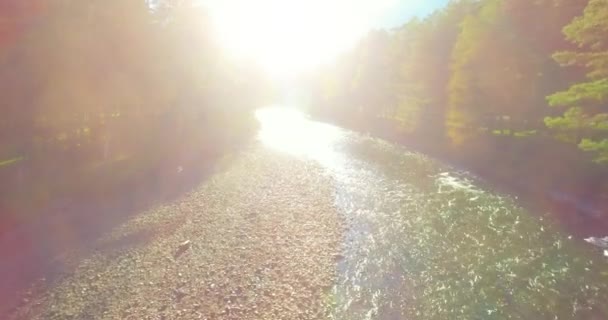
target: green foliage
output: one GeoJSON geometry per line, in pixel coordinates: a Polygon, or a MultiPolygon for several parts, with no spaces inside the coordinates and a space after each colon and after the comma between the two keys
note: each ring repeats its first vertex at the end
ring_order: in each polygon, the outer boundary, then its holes
{"type": "Polygon", "coordinates": [[[553,55],[553,58],[562,66],[571,66],[586,67],[590,69],[588,76],[591,79],[602,79],[608,77],[608,52],[558,52],[553,55]]]}
{"type": "MultiPolygon", "coordinates": [[[[435,143],[448,142],[458,146],[499,131],[501,136],[523,137],[515,133],[525,132],[548,133],[543,119],[557,115],[546,107],[545,97],[579,79],[578,74],[561,68],[551,57],[552,52],[569,47],[560,30],[584,9],[587,0],[493,0],[473,1],[450,1],[447,6],[424,19],[413,19],[402,26],[389,32],[373,32],[352,51],[321,72],[319,78],[325,89],[317,102],[327,110],[340,110],[339,117],[358,122],[360,127],[367,127],[376,120],[379,124],[389,119],[403,133],[417,135],[435,143]]],[[[597,66],[593,76],[598,77],[605,73],[605,64],[601,54],[587,55],[583,64],[597,66]]],[[[582,60],[573,61],[569,53],[559,53],[563,64],[581,64],[582,60]]],[[[594,88],[587,88],[587,96],[598,97],[602,81],[594,88]]]]}
{"type": "Polygon", "coordinates": [[[555,83],[561,83],[562,79],[547,76],[557,74],[557,67],[549,61],[547,49],[553,44],[541,42],[548,36],[553,39],[551,30],[539,39],[534,31],[551,23],[554,16],[560,16],[558,8],[542,8],[546,1],[535,2],[503,1],[483,1],[463,19],[458,38],[453,48],[451,60],[451,78],[448,88],[448,118],[446,124],[452,143],[461,143],[480,134],[479,128],[495,128],[503,133],[525,131],[542,131],[542,120],[546,115],[546,110],[540,107],[544,104],[544,96],[549,93],[555,83]],[[540,16],[546,16],[548,21],[535,20],[530,13],[536,13],[540,16]]]}
{"type": "Polygon", "coordinates": [[[604,0],[590,0],[584,11],[583,15],[575,18],[571,23],[564,28],[564,32],[568,40],[576,44],[580,47],[588,47],[594,50],[608,49],[608,37],[605,36],[608,34],[608,1],[604,0]]]}
{"type": "MultiPolygon", "coordinates": [[[[482,106],[482,102],[478,99],[480,96],[476,94],[480,90],[479,85],[478,75],[472,67],[474,61],[481,58],[484,38],[488,37],[488,22],[476,15],[468,15],[464,20],[461,27],[461,31],[455,44],[452,54],[451,76],[448,88],[448,109],[446,127],[447,125],[449,138],[456,144],[461,144],[472,132],[472,128],[474,124],[482,114],[475,111],[482,106]]],[[[486,12],[486,16],[490,14],[486,12]]]]}
{"type": "Polygon", "coordinates": [[[584,81],[573,85],[567,90],[558,92],[548,96],[547,100],[551,106],[561,106],[570,107],[562,117],[549,117],[545,119],[546,125],[550,128],[559,130],[558,135],[564,135],[565,130],[576,130],[576,135],[572,141],[577,143],[581,150],[595,154],[595,162],[608,162],[608,145],[606,141],[608,137],[608,111],[606,107],[608,100],[608,0],[590,0],[582,15],[576,18],[564,28],[566,38],[578,46],[579,50],[575,51],[558,52],[552,57],[563,66],[581,66],[589,70],[587,75],[592,81],[584,81]]]}
{"type": "Polygon", "coordinates": [[[569,106],[585,104],[584,105],[603,103],[608,97],[608,78],[604,79],[582,83],[574,85],[566,91],[556,93],[547,97],[548,102],[552,106],[569,106]]]}
{"type": "Polygon", "coordinates": [[[594,152],[598,154],[594,161],[601,163],[608,162],[608,152],[605,150],[608,150],[608,139],[603,139],[599,141],[588,139],[584,139],[580,142],[579,147],[583,150],[589,152],[594,152]]]}

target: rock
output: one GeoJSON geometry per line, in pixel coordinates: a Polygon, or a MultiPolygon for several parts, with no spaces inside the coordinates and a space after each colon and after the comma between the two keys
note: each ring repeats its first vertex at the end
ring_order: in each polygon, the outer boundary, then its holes
{"type": "Polygon", "coordinates": [[[179,301],[184,298],[184,297],[188,295],[188,292],[180,288],[181,289],[178,289],[174,290],[175,297],[177,301],[179,301]]]}
{"type": "Polygon", "coordinates": [[[178,258],[186,252],[191,246],[191,241],[189,240],[187,240],[185,241],[179,245],[177,250],[174,254],[174,259],[176,259],[178,258]]]}
{"type": "Polygon", "coordinates": [[[323,291],[331,288],[334,278],[336,259],[342,259],[342,255],[337,255],[342,234],[339,228],[339,216],[332,209],[333,200],[329,182],[316,177],[310,167],[287,158],[278,158],[274,153],[259,159],[249,167],[239,166],[209,182],[177,202],[172,202],[136,217],[120,227],[109,239],[119,238],[145,230],[159,231],[154,240],[137,245],[119,256],[112,251],[98,251],[71,276],[65,288],[53,288],[40,299],[30,299],[30,304],[43,300],[43,307],[29,308],[23,319],[41,320],[50,319],[197,319],[304,319],[308,320],[325,319],[323,291]],[[107,307],[91,299],[112,301],[107,307]],[[259,185],[265,185],[268,192],[261,193],[259,185]],[[121,314],[126,309],[131,310],[130,314],[121,314]],[[296,193],[304,189],[302,196],[296,193]]]}

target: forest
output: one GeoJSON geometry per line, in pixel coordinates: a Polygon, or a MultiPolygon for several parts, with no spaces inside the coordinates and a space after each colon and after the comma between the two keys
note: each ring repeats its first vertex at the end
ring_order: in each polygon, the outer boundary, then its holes
{"type": "Polygon", "coordinates": [[[369,33],[356,47],[305,80],[311,92],[310,110],[319,116],[359,130],[400,142],[472,170],[497,183],[534,198],[555,202],[568,211],[577,211],[591,217],[600,216],[600,208],[608,205],[608,130],[608,0],[463,0],[450,2],[447,6],[422,19],[416,18],[393,30],[376,30],[369,33]]]}
{"type": "Polygon", "coordinates": [[[75,201],[104,202],[118,195],[134,199],[146,189],[176,189],[170,178],[183,170],[185,176],[193,176],[197,161],[214,157],[252,133],[256,125],[250,110],[263,98],[260,77],[252,67],[233,63],[219,50],[204,9],[193,1],[127,1],[38,0],[34,1],[3,1],[0,5],[0,94],[2,98],[2,115],[0,119],[0,208],[2,229],[6,230],[16,223],[24,222],[54,207],[62,208],[75,201]]]}
{"type": "MultiPolygon", "coordinates": [[[[127,1],[31,0],[0,3],[0,88],[3,101],[0,122],[0,205],[5,229],[55,204],[82,198],[102,202],[116,193],[131,198],[145,186],[152,189],[173,188],[167,179],[203,160],[215,157],[256,133],[252,110],[278,98],[275,94],[288,85],[273,83],[255,65],[232,60],[220,47],[205,8],[193,0],[127,1]]],[[[350,50],[300,78],[296,85],[309,96],[307,108],[312,114],[338,124],[398,142],[470,170],[536,200],[558,202],[565,211],[578,211],[594,218],[608,203],[608,0],[454,0],[427,17],[413,19],[394,29],[371,31],[350,50]]]]}
{"type": "Polygon", "coordinates": [[[346,319],[608,319],[608,0],[432,0],[434,12],[382,30],[358,23],[381,2],[379,11],[400,8],[412,11],[431,0],[293,0],[0,0],[0,319],[346,319]],[[348,47],[336,45],[351,35],[348,47]]]}

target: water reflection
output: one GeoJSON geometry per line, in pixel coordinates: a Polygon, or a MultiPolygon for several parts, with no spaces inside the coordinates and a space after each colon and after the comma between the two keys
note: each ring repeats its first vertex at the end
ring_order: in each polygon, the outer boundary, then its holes
{"type": "MultiPolygon", "coordinates": [[[[295,111],[282,109],[264,109],[257,114],[263,127],[259,137],[266,146],[285,152],[318,160],[332,176],[335,184],[336,207],[341,211],[349,225],[344,244],[344,258],[338,265],[338,278],[329,298],[333,303],[331,320],[457,319],[608,319],[608,261],[594,248],[565,234],[551,223],[519,206],[514,198],[483,188],[475,177],[408,150],[382,141],[311,121],[295,111]]],[[[599,244],[604,239],[592,239],[599,244]]]]}
{"type": "Polygon", "coordinates": [[[518,206],[514,198],[487,190],[470,174],[451,168],[429,158],[388,143],[351,133],[341,149],[344,158],[342,170],[333,173],[337,184],[337,205],[350,222],[345,258],[340,264],[338,282],[333,291],[335,305],[332,320],[455,319],[607,319],[608,313],[608,264],[593,248],[586,246],[554,227],[551,222],[518,206]]]}
{"type": "Polygon", "coordinates": [[[311,158],[318,161],[324,165],[329,165],[336,161],[336,153],[332,148],[343,135],[343,131],[337,127],[309,120],[304,114],[297,110],[293,109],[277,107],[269,107],[256,111],[256,117],[261,125],[261,129],[258,138],[265,145],[276,150],[298,156],[311,158]]]}

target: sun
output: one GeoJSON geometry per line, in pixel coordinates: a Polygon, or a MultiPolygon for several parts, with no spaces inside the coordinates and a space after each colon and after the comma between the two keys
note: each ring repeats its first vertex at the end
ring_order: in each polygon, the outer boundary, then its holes
{"type": "Polygon", "coordinates": [[[285,0],[222,0],[208,1],[206,3],[215,22],[219,40],[228,53],[239,58],[248,60],[259,65],[272,76],[287,76],[311,69],[333,58],[353,45],[371,26],[375,18],[391,4],[393,0],[309,0],[305,1],[285,0]]]}

